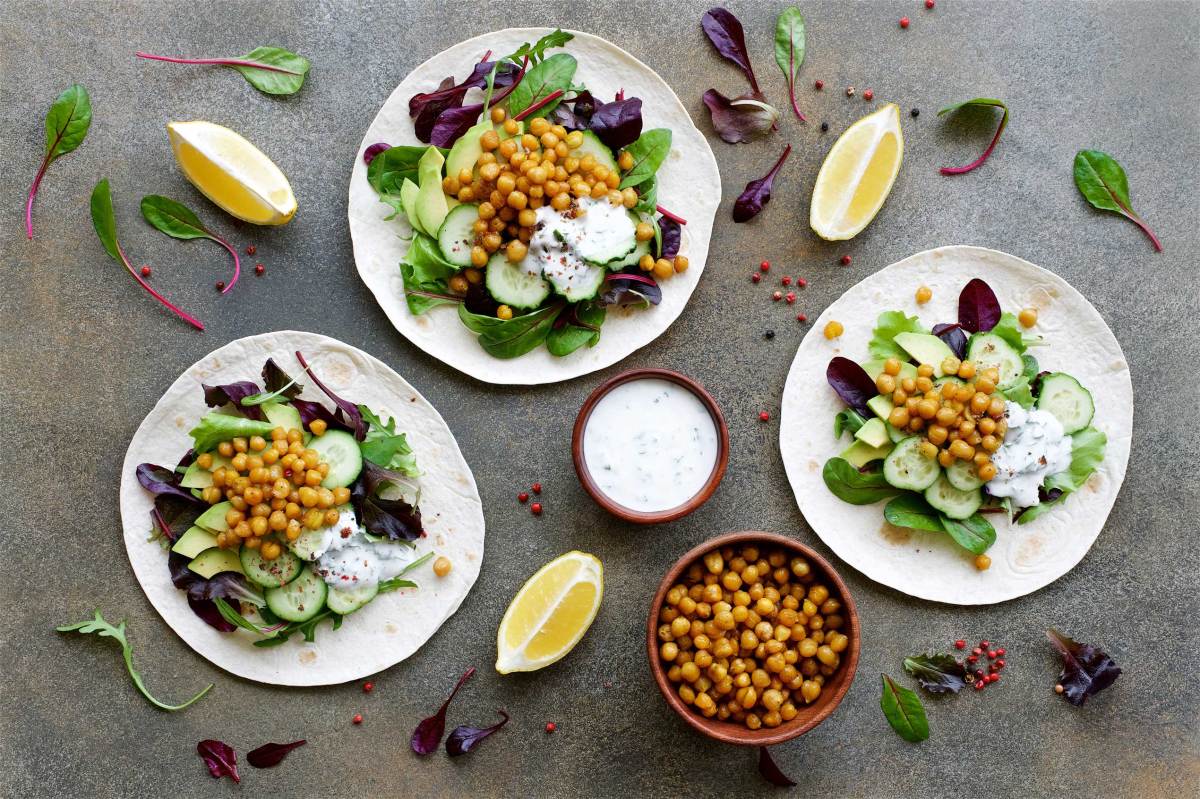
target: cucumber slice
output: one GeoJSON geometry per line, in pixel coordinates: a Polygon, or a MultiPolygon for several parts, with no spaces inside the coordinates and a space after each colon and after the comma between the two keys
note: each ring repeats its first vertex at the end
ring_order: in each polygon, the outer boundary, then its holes
{"type": "Polygon", "coordinates": [[[918,448],[923,438],[916,436],[911,436],[898,443],[884,461],[883,474],[886,481],[894,487],[917,491],[925,490],[938,479],[941,469],[936,458],[928,458],[921,454],[918,448]]]}
{"type": "MultiPolygon", "coordinates": [[[[626,214],[613,215],[611,226],[600,228],[590,228],[589,235],[580,237],[574,244],[575,254],[589,263],[603,266],[626,258],[637,249],[636,230],[636,223],[626,214]]],[[[592,203],[590,213],[606,213],[597,209],[600,203],[608,203],[607,199],[592,203]]]]}
{"type": "Polygon", "coordinates": [[[297,578],[281,587],[266,589],[265,596],[267,606],[274,614],[285,621],[298,622],[306,621],[317,615],[325,605],[328,590],[324,581],[310,569],[306,567],[302,570],[297,578]]]}
{"type": "Polygon", "coordinates": [[[607,273],[604,267],[576,261],[574,267],[550,272],[546,276],[557,294],[572,302],[576,302],[594,298],[602,287],[607,273]]]}
{"type": "Polygon", "coordinates": [[[304,529],[298,538],[288,542],[288,546],[292,553],[302,561],[315,561],[324,550],[326,537],[329,532],[328,528],[322,528],[315,530],[304,529]]]}
{"type": "Polygon", "coordinates": [[[349,486],[356,479],[362,468],[362,458],[358,443],[352,434],[339,430],[329,430],[321,436],[316,436],[309,442],[308,447],[317,451],[321,458],[328,463],[330,468],[327,476],[320,485],[329,489],[349,486]]]}
{"type": "Polygon", "coordinates": [[[967,359],[974,363],[978,372],[995,367],[999,373],[998,387],[1003,387],[1020,378],[1024,370],[1024,364],[1021,354],[1000,336],[993,333],[976,333],[970,339],[967,351],[967,359]]]}
{"type": "Polygon", "coordinates": [[[1057,372],[1043,376],[1040,383],[1037,407],[1050,413],[1062,423],[1064,433],[1069,434],[1082,430],[1089,425],[1094,415],[1094,403],[1090,392],[1081,386],[1077,379],[1065,373],[1057,372]]]}
{"type": "Polygon", "coordinates": [[[259,548],[253,549],[243,545],[240,552],[240,559],[244,573],[249,580],[264,588],[277,588],[287,584],[298,576],[301,570],[301,560],[285,548],[275,560],[265,560],[259,548]]]}
{"type": "Polygon", "coordinates": [[[362,585],[351,588],[330,587],[326,599],[328,607],[336,613],[343,615],[351,613],[367,604],[379,594],[378,582],[367,585],[362,585]]]}
{"type": "Polygon", "coordinates": [[[541,277],[541,269],[535,258],[528,256],[519,263],[512,263],[501,250],[492,256],[487,265],[485,282],[487,290],[496,301],[518,309],[531,309],[539,307],[550,293],[550,285],[541,277]]]}
{"type": "Polygon", "coordinates": [[[980,488],[985,482],[978,477],[973,461],[956,460],[946,471],[945,476],[952,486],[963,491],[970,491],[980,488]]]}
{"type": "MultiPolygon", "coordinates": [[[[653,240],[637,241],[635,235],[635,247],[629,254],[622,258],[611,261],[606,264],[608,269],[614,271],[619,271],[637,266],[643,255],[651,254],[651,245],[653,240]]],[[[636,228],[636,224],[641,220],[631,213],[630,216],[636,228]]]]}
{"type": "Polygon", "coordinates": [[[978,510],[982,503],[982,491],[978,488],[970,490],[964,490],[957,488],[944,475],[939,477],[924,492],[925,499],[933,507],[943,513],[946,517],[958,520],[965,519],[971,516],[978,510]]]}
{"type": "Polygon", "coordinates": [[[571,152],[572,157],[581,159],[586,155],[592,155],[598,165],[603,165],[613,172],[619,173],[619,168],[611,150],[591,131],[583,131],[583,141],[580,147],[571,152]]]}
{"type": "Polygon", "coordinates": [[[965,381],[956,376],[943,376],[933,381],[933,385],[935,388],[939,388],[944,384],[948,382],[958,385],[965,385],[965,381]]]}
{"type": "Polygon", "coordinates": [[[447,261],[460,267],[471,267],[471,250],[476,238],[473,226],[478,219],[478,206],[474,204],[463,204],[456,207],[447,214],[437,234],[439,248],[447,261]]]}

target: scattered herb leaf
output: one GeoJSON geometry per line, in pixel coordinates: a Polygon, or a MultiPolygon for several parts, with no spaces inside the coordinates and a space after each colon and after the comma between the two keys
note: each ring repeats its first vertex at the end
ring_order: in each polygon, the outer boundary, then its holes
{"type": "Polygon", "coordinates": [[[234,68],[255,88],[264,93],[274,95],[290,95],[300,91],[311,63],[305,58],[279,47],[263,46],[256,48],[246,55],[230,58],[190,59],[160,56],[141,52],[135,54],[139,58],[184,64],[218,65],[234,68]]]}
{"type": "Polygon", "coordinates": [[[293,750],[305,744],[306,740],[301,740],[285,744],[275,743],[267,743],[247,753],[246,759],[249,764],[256,768],[270,768],[278,765],[293,750]]]}
{"type": "Polygon", "coordinates": [[[709,89],[704,94],[702,99],[709,111],[715,131],[722,140],[732,144],[748,142],[764,137],[773,130],[779,117],[779,112],[767,102],[764,96],[758,93],[748,93],[732,99],[727,98],[715,89],[709,89]]]}
{"type": "Polygon", "coordinates": [[[788,143],[777,161],[763,177],[750,181],[735,202],[732,213],[734,221],[738,223],[747,222],[762,211],[771,198],[774,180],[783,164],[791,152],[791,145],[788,143]]]}
{"type": "Polygon", "coordinates": [[[411,740],[411,748],[419,755],[426,755],[434,753],[440,744],[445,728],[445,716],[449,705],[463,685],[475,674],[475,667],[470,667],[461,676],[447,698],[435,714],[421,721],[413,733],[411,740]]]}
{"type": "Polygon", "coordinates": [[[754,93],[759,94],[760,92],[747,50],[743,28],[739,20],[729,11],[721,6],[706,11],[702,19],[702,29],[720,55],[737,65],[745,74],[754,93]]]}
{"type": "Polygon", "coordinates": [[[88,91],[81,84],[72,84],[59,95],[51,106],[45,121],[46,137],[45,154],[28,194],[25,219],[27,239],[33,239],[32,214],[33,204],[41,182],[49,165],[60,156],[71,152],[82,143],[89,129],[92,118],[92,111],[88,91]]]}
{"type": "Polygon", "coordinates": [[[804,61],[806,50],[806,35],[805,22],[798,7],[792,6],[781,12],[777,20],[775,32],[775,55],[777,63],[787,79],[790,102],[794,112],[800,121],[805,122],[805,118],[798,107],[795,91],[798,72],[804,61]]]}
{"type": "Polygon", "coordinates": [[[1047,636],[1062,658],[1063,668],[1058,681],[1064,688],[1063,695],[1072,705],[1082,706],[1089,697],[1109,687],[1123,672],[1106,653],[1097,647],[1076,641],[1053,628],[1046,631],[1047,636]]]}
{"type": "Polygon", "coordinates": [[[1162,252],[1161,243],[1143,219],[1132,210],[1126,173],[1117,161],[1107,154],[1097,150],[1080,150],[1074,160],[1074,180],[1079,190],[1088,202],[1098,209],[1116,212],[1133,222],[1149,237],[1156,251],[1162,252]]]}
{"type": "Polygon", "coordinates": [[[882,687],[881,708],[889,724],[898,735],[907,741],[915,743],[925,740],[929,737],[928,722],[919,696],[914,692],[899,685],[887,675],[882,674],[882,687]]]}
{"type": "Polygon", "coordinates": [[[232,747],[218,740],[208,739],[198,743],[197,752],[204,762],[213,778],[218,779],[223,776],[230,776],[235,783],[240,783],[240,776],[237,770],[237,760],[236,753],[232,747]]]}
{"type": "Polygon", "coordinates": [[[966,667],[952,655],[943,653],[911,656],[904,659],[903,664],[906,671],[917,680],[923,688],[932,693],[957,693],[966,686],[966,667]]]}
{"type": "Polygon", "coordinates": [[[903,491],[888,484],[881,471],[862,472],[843,458],[834,457],[825,462],[822,473],[823,480],[832,493],[840,499],[850,504],[859,505],[871,504],[893,496],[903,491]]]}
{"type": "Polygon", "coordinates": [[[454,729],[447,738],[446,747],[448,755],[454,757],[468,753],[486,738],[500,729],[511,719],[505,710],[497,710],[498,714],[502,715],[502,720],[491,726],[482,728],[462,725],[454,729]]]}
{"type": "Polygon", "coordinates": [[[990,156],[1007,124],[1009,117],[1008,109],[1003,101],[990,98],[974,98],[944,108],[938,111],[938,116],[946,115],[967,107],[988,107],[999,108],[1003,110],[1003,115],[1001,121],[991,142],[981,156],[975,161],[965,166],[959,167],[941,167],[940,172],[945,175],[954,175],[967,173],[982,165],[990,156]]]}
{"type": "Polygon", "coordinates": [[[142,198],[140,206],[143,216],[147,222],[161,232],[176,239],[189,240],[200,238],[208,239],[223,247],[234,258],[234,270],[232,278],[227,282],[221,293],[228,293],[238,281],[240,274],[240,260],[237,250],[225,240],[206,228],[196,214],[180,203],[162,195],[149,195],[142,198]]]}

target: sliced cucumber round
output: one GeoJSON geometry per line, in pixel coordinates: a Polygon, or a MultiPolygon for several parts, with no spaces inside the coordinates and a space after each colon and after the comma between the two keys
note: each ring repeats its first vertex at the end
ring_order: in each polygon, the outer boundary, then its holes
{"type": "Polygon", "coordinates": [[[320,436],[314,436],[307,446],[318,452],[321,459],[329,464],[329,473],[320,485],[326,488],[348,487],[357,478],[362,468],[362,458],[358,443],[352,434],[339,430],[329,430],[320,436]]]}
{"type": "Polygon", "coordinates": [[[970,491],[981,487],[985,482],[978,477],[975,464],[969,460],[956,460],[946,471],[945,476],[952,486],[964,491],[970,491]]]}
{"type": "Polygon", "coordinates": [[[281,587],[265,590],[266,605],[274,614],[285,621],[298,622],[306,621],[317,615],[325,606],[328,589],[324,581],[310,569],[305,567],[296,579],[281,587]]]}
{"type": "Polygon", "coordinates": [[[302,561],[315,561],[323,551],[325,543],[325,538],[329,531],[325,527],[315,530],[304,529],[298,538],[288,542],[289,550],[302,561]]]}
{"type": "Polygon", "coordinates": [[[550,284],[541,276],[541,268],[534,257],[528,256],[519,263],[510,262],[502,250],[492,256],[487,264],[485,282],[487,290],[497,302],[519,309],[531,309],[539,307],[550,293],[550,284]]]}
{"type": "Polygon", "coordinates": [[[991,368],[997,368],[999,375],[998,386],[1002,387],[1012,383],[1023,375],[1024,367],[1022,355],[1000,336],[993,333],[975,333],[970,339],[967,351],[967,359],[974,363],[978,372],[991,368]]]}
{"type": "MultiPolygon", "coordinates": [[[[646,255],[651,253],[652,239],[644,241],[637,241],[635,236],[636,243],[634,248],[629,254],[622,258],[611,261],[606,264],[607,268],[612,271],[618,271],[637,266],[642,256],[646,255]]],[[[641,220],[631,212],[630,217],[635,225],[641,220]]]]}
{"type": "Polygon", "coordinates": [[[973,515],[981,506],[983,498],[981,489],[963,490],[956,487],[944,475],[939,477],[924,491],[924,496],[929,505],[943,513],[946,517],[958,520],[965,519],[973,515]]]}
{"type": "Polygon", "coordinates": [[[1078,380],[1066,373],[1056,372],[1041,377],[1037,407],[1050,413],[1057,418],[1062,425],[1064,433],[1069,434],[1082,430],[1089,425],[1094,415],[1094,403],[1090,392],[1082,387],[1078,380]]]}
{"type": "MultiPolygon", "coordinates": [[[[637,249],[636,224],[627,214],[614,216],[612,226],[599,230],[592,229],[589,235],[580,237],[574,244],[574,251],[576,255],[591,264],[606,266],[615,261],[620,261],[626,258],[637,249]]],[[[598,202],[608,203],[607,199],[598,202]]]]}
{"type": "Polygon", "coordinates": [[[965,381],[956,376],[944,376],[934,380],[932,385],[936,388],[940,388],[944,384],[948,382],[958,385],[965,385],[965,381]]]}
{"type": "Polygon", "coordinates": [[[478,206],[474,204],[462,204],[452,209],[446,216],[437,233],[438,245],[445,259],[451,263],[461,267],[471,267],[471,250],[476,238],[472,225],[478,220],[478,206]]]}
{"type": "Polygon", "coordinates": [[[246,577],[255,584],[265,588],[277,588],[287,584],[296,578],[300,573],[302,564],[299,558],[287,549],[283,548],[281,554],[273,560],[266,560],[261,553],[261,548],[252,549],[244,545],[240,551],[240,560],[246,577]]]}
{"type": "Polygon", "coordinates": [[[550,273],[547,276],[556,293],[572,303],[592,299],[597,295],[604,283],[607,273],[604,267],[591,265],[584,262],[577,262],[577,268],[550,273]]]}
{"type": "Polygon", "coordinates": [[[911,436],[899,442],[884,460],[883,473],[885,480],[892,486],[903,489],[921,491],[933,484],[938,479],[941,469],[936,458],[929,458],[919,452],[919,445],[923,439],[918,436],[911,436]]]}
{"type": "Polygon", "coordinates": [[[329,608],[336,613],[343,615],[351,613],[369,603],[379,592],[378,582],[367,585],[361,585],[350,588],[334,587],[329,588],[326,602],[329,608]]]}

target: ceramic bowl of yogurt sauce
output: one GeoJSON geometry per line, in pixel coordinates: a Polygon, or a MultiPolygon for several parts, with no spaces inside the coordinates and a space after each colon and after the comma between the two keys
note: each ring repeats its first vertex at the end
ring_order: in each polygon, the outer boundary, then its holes
{"type": "Polygon", "coordinates": [[[664,523],[686,516],[708,500],[722,479],[728,462],[728,430],[719,406],[698,382],[667,369],[647,368],[627,371],[604,382],[586,399],[575,422],[572,444],[574,466],[584,488],[596,502],[611,513],[627,521],[642,524],[664,523]]]}

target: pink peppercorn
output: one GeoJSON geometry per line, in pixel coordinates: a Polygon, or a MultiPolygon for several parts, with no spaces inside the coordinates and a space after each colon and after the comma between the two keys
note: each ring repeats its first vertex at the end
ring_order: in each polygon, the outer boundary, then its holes
{"type": "Polygon", "coordinates": [[[352,722],[353,724],[358,725],[362,723],[363,719],[362,714],[357,714],[353,717],[352,722]]]}
{"type": "Polygon", "coordinates": [[[851,255],[843,255],[840,260],[841,265],[846,266],[850,265],[852,261],[851,255]]]}
{"type": "Polygon", "coordinates": [[[759,418],[761,422],[766,422],[770,420],[770,413],[764,410],[759,413],[759,418]]]}
{"type": "Polygon", "coordinates": [[[150,277],[152,272],[151,268],[148,266],[144,266],[140,269],[142,277],[150,277]]]}
{"type": "Polygon", "coordinates": [[[518,501],[523,504],[529,500],[529,494],[526,492],[520,492],[518,495],[518,501]]]}
{"type": "Polygon", "coordinates": [[[534,502],[531,506],[531,511],[533,515],[541,515],[543,510],[541,502],[534,502]]]}
{"type": "Polygon", "coordinates": [[[824,86],[823,81],[818,79],[814,83],[814,89],[818,91],[822,90],[824,86]]]}
{"type": "Polygon", "coordinates": [[[784,275],[781,280],[782,285],[787,286],[791,284],[792,280],[793,279],[789,276],[784,275]]]}
{"type": "Polygon", "coordinates": [[[902,29],[906,29],[909,27],[910,21],[908,17],[903,17],[899,20],[899,24],[902,29]]]}
{"type": "Polygon", "coordinates": [[[761,274],[756,272],[751,275],[751,279],[753,283],[759,283],[761,280],[761,274]]]}
{"type": "Polygon", "coordinates": [[[773,301],[777,301],[781,300],[783,295],[781,291],[774,291],[772,296],[773,301]]]}
{"type": "Polygon", "coordinates": [[[864,100],[869,102],[873,100],[874,96],[873,90],[869,89],[864,91],[862,96],[864,100]]]}
{"type": "Polygon", "coordinates": [[[935,5],[935,0],[925,0],[925,8],[930,10],[934,9],[935,5]]]}
{"type": "Polygon", "coordinates": [[[794,292],[788,292],[785,297],[787,304],[792,304],[795,302],[796,296],[794,292]]]}
{"type": "Polygon", "coordinates": [[[372,693],[374,686],[373,682],[367,681],[369,682],[364,683],[363,688],[364,693],[372,693]]]}
{"type": "Polygon", "coordinates": [[[765,260],[760,263],[760,270],[765,273],[769,271],[770,267],[770,261],[765,260]]]}
{"type": "Polygon", "coordinates": [[[797,315],[797,321],[802,322],[802,323],[807,321],[807,317],[806,314],[801,313],[797,315]]]}
{"type": "Polygon", "coordinates": [[[964,649],[966,645],[965,639],[959,639],[954,642],[955,647],[960,650],[964,649]]]}
{"type": "Polygon", "coordinates": [[[807,286],[807,281],[803,278],[796,278],[796,285],[802,288],[807,286]]]}

